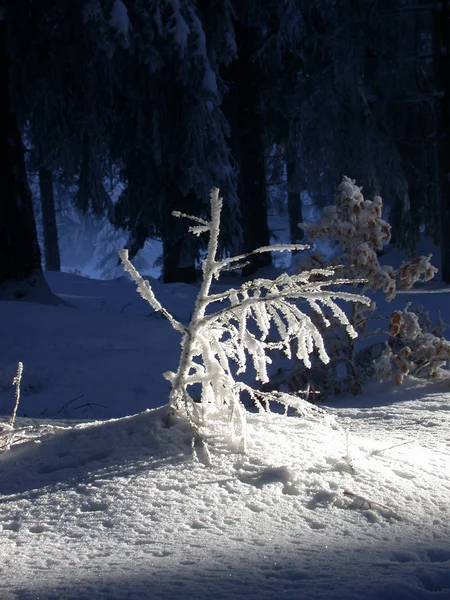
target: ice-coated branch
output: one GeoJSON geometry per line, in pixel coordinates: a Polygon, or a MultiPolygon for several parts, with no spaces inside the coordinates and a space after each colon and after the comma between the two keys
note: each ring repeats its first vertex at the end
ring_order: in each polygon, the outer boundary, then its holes
{"type": "Polygon", "coordinates": [[[17,371],[12,383],[15,387],[15,401],[13,411],[10,420],[9,425],[13,428],[15,420],[20,400],[20,388],[23,371],[23,363],[18,361],[17,371]]]}
{"type": "MultiPolygon", "coordinates": [[[[366,280],[338,279],[316,282],[310,282],[304,273],[297,275],[288,276],[284,274],[275,280],[259,279],[244,283],[239,289],[231,289],[218,294],[209,295],[210,302],[222,302],[229,299],[231,305],[223,308],[210,315],[205,316],[205,323],[227,313],[236,305],[245,305],[249,306],[287,299],[301,299],[313,306],[314,302],[335,299],[351,302],[358,302],[365,305],[370,305],[370,300],[363,296],[349,292],[326,291],[325,287],[335,286],[352,285],[365,282],[366,280]],[[256,290],[263,290],[265,294],[256,296],[249,294],[256,290]],[[303,285],[295,285],[299,282],[303,285]]],[[[329,277],[334,274],[334,270],[321,270],[320,275],[329,277]]],[[[308,277],[316,274],[317,270],[308,272],[308,277]]]]}
{"type": "Polygon", "coordinates": [[[244,261],[251,256],[261,253],[274,252],[281,252],[290,251],[288,252],[300,251],[308,249],[310,247],[308,245],[298,244],[278,244],[271,246],[263,246],[256,249],[250,252],[239,255],[232,257],[225,258],[217,262],[217,267],[218,271],[226,270],[230,269],[230,265],[236,262],[244,261]]]}
{"type": "Polygon", "coordinates": [[[203,225],[208,225],[208,222],[203,219],[202,218],[186,214],[179,211],[172,211],[172,215],[175,217],[180,218],[185,218],[199,223],[203,225]]]}
{"type": "Polygon", "coordinates": [[[125,271],[129,273],[136,284],[137,290],[143,299],[147,301],[156,312],[160,312],[171,324],[174,329],[180,332],[185,332],[186,328],[169,313],[160,303],[155,296],[150,285],[140,274],[131,263],[128,257],[129,255],[127,249],[123,249],[118,252],[125,271]]]}

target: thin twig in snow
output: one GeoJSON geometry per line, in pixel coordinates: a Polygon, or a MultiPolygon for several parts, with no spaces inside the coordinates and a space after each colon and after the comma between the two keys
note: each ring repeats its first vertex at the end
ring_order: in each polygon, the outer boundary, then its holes
{"type": "Polygon", "coordinates": [[[382,453],[401,446],[412,443],[415,440],[411,440],[393,445],[383,449],[371,451],[371,455],[378,455],[382,453]]]}
{"type": "Polygon", "coordinates": [[[12,383],[15,387],[15,402],[13,411],[10,420],[9,425],[13,428],[16,416],[16,415],[20,399],[20,387],[23,370],[23,363],[19,361],[16,375],[14,378],[12,383]]]}

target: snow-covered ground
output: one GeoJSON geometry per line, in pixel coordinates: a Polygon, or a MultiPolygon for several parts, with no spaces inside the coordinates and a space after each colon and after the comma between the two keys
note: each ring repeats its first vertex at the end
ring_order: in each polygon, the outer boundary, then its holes
{"type": "MultiPolygon", "coordinates": [[[[172,428],[165,428],[165,408],[169,388],[161,373],[176,367],[179,348],[177,335],[164,320],[155,317],[127,279],[97,281],[66,274],[49,274],[51,288],[74,308],[18,302],[0,302],[0,412],[7,423],[13,407],[14,393],[11,383],[19,359],[25,366],[16,428],[25,439],[0,454],[0,599],[46,599],[147,598],[155,599],[246,598],[407,600],[450,598],[450,381],[427,383],[410,380],[400,388],[373,383],[362,396],[333,402],[323,415],[306,418],[248,414],[249,449],[246,454],[218,440],[212,448],[213,466],[207,466],[199,448],[197,462],[193,457],[190,428],[180,419],[172,428]]],[[[180,284],[165,286],[155,281],[154,289],[161,302],[181,320],[188,320],[197,288],[180,284]]],[[[400,296],[395,302],[417,301],[450,322],[450,297],[444,288],[441,293],[400,296]]]]}

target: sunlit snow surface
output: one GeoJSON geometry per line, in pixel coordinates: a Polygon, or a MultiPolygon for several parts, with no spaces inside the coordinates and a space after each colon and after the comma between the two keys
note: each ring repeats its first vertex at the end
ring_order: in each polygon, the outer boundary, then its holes
{"type": "MultiPolygon", "coordinates": [[[[23,394],[16,428],[36,425],[32,433],[25,428],[23,442],[0,454],[0,599],[191,598],[390,599],[450,598],[450,382],[426,384],[409,380],[401,389],[375,384],[360,397],[344,399],[327,409],[328,416],[306,418],[248,415],[249,448],[246,456],[239,452],[239,444],[220,442],[220,422],[213,422],[212,466],[206,466],[201,448],[197,449],[198,461],[193,460],[190,429],[181,419],[170,428],[165,428],[165,410],[168,388],[160,373],[176,367],[179,339],[165,321],[154,317],[126,279],[101,283],[69,275],[51,275],[52,289],[77,308],[53,307],[27,303],[0,303],[0,411],[7,423],[13,404],[12,376],[18,359],[24,362],[23,394]],[[147,410],[134,416],[105,421],[94,421],[147,410]],[[75,425],[68,417],[88,420],[75,425]]],[[[155,293],[178,318],[188,320],[196,289],[185,285],[163,286],[155,283],[155,293]]],[[[419,300],[450,322],[449,296],[445,294],[423,294],[419,300]]]]}

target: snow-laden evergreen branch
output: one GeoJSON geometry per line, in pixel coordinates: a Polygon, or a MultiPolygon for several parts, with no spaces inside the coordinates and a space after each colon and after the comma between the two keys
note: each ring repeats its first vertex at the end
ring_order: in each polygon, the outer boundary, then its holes
{"type": "MultiPolygon", "coordinates": [[[[335,269],[314,269],[294,275],[282,274],[274,280],[260,278],[244,283],[238,288],[219,293],[211,293],[212,282],[232,264],[244,260],[249,254],[223,259],[217,258],[222,202],[218,188],[211,190],[211,216],[209,221],[178,213],[174,216],[187,218],[201,224],[190,229],[195,234],[209,232],[208,250],[202,265],[203,278],[189,325],[186,329],[162,307],[155,297],[148,282],[144,281],[128,260],[126,251],[121,251],[120,255],[125,268],[136,282],[139,292],[154,309],[162,312],[175,329],[182,332],[182,349],[178,370],[163,374],[172,384],[169,403],[171,413],[184,409],[196,433],[203,439],[201,428],[214,415],[226,414],[240,435],[245,433],[245,412],[240,398],[241,392],[247,392],[258,407],[265,408],[271,400],[299,410],[302,406],[306,410],[307,404],[297,396],[283,393],[268,394],[235,380],[235,376],[246,372],[249,361],[256,372],[256,379],[264,383],[269,381],[268,366],[271,362],[270,353],[274,350],[282,351],[289,357],[293,354],[309,368],[311,364],[310,355],[315,351],[324,363],[330,361],[320,332],[314,320],[318,315],[324,326],[328,326],[327,310],[345,329],[352,338],[357,335],[347,316],[336,301],[345,301],[369,304],[369,299],[354,293],[338,291],[330,288],[355,282],[344,279],[333,279],[335,269]],[[194,397],[193,390],[200,388],[200,397],[194,397]],[[314,319],[307,312],[314,314],[314,319]]],[[[257,249],[253,252],[304,250],[302,245],[275,245],[257,249]]]]}

